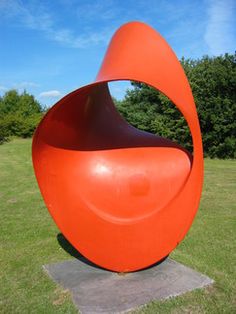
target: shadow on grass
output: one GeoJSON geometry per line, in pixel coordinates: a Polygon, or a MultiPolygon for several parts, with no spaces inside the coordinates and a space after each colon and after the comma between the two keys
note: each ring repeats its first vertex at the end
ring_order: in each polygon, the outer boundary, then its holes
{"type": "MultiPolygon", "coordinates": [[[[111,271],[97,265],[90,261],[81,254],[78,250],[74,248],[70,242],[66,239],[62,233],[59,233],[57,236],[57,240],[60,246],[69,254],[73,257],[86,264],[90,266],[98,269],[102,269],[106,271],[111,271]]],[[[143,271],[148,269],[159,265],[165,261],[167,259],[168,255],[167,256],[155,263],[138,271],[143,271]]]]}
{"type": "Polygon", "coordinates": [[[57,236],[57,240],[60,246],[69,254],[73,257],[86,264],[95,268],[102,269],[107,270],[97,265],[90,261],[85,257],[76,249],[74,248],[70,242],[66,239],[62,233],[59,233],[57,236]]]}

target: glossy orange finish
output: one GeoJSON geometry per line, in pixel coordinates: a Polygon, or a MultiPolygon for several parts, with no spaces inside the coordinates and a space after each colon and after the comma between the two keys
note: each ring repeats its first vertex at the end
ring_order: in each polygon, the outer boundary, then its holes
{"type": "Polygon", "coordinates": [[[95,82],[70,93],[50,109],[37,128],[33,141],[33,161],[36,177],[47,208],[61,231],[74,247],[91,261],[105,268],[121,272],[134,271],[148,266],[160,260],[171,252],[184,237],[191,225],[198,208],[203,180],[203,159],[201,135],[194,101],[189,84],[182,68],[174,53],[163,38],[155,30],[141,22],[132,22],[124,25],[116,32],[112,39],[95,82]],[[115,80],[133,80],[149,84],[169,97],[183,114],[191,131],[194,149],[194,157],[178,145],[169,140],[140,131],[129,125],[116,110],[108,90],[107,82],[115,80]]]}

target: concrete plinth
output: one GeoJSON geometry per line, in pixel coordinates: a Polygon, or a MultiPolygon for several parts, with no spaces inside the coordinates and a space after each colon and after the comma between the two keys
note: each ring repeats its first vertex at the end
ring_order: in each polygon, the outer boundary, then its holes
{"type": "Polygon", "coordinates": [[[77,259],[61,262],[44,266],[44,268],[51,278],[65,289],[69,289],[72,294],[74,302],[82,314],[87,313],[93,314],[100,313],[124,313],[135,309],[153,300],[159,300],[173,297],[198,288],[202,288],[213,283],[212,279],[168,258],[160,264],[150,268],[137,272],[122,275],[108,271],[95,267],[77,259]]]}

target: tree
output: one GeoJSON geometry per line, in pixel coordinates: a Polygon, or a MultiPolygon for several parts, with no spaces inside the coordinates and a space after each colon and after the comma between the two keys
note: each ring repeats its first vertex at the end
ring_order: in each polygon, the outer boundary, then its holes
{"type": "Polygon", "coordinates": [[[42,108],[38,101],[35,100],[34,96],[29,94],[24,91],[22,95],[20,95],[19,104],[19,111],[21,114],[21,115],[25,117],[40,113],[44,110],[42,108]]]}
{"type": "Polygon", "coordinates": [[[145,84],[136,82],[132,82],[133,88],[132,90],[127,91],[124,101],[117,102],[117,107],[120,112],[129,123],[139,129],[158,135],[165,137],[177,142],[182,145],[187,149],[191,150],[192,146],[190,133],[186,122],[176,107],[165,95],[145,84]]]}
{"type": "MultiPolygon", "coordinates": [[[[199,60],[186,59],[182,58],[181,62],[191,86],[195,100],[199,117],[202,132],[204,149],[205,156],[224,158],[236,158],[236,93],[235,89],[236,83],[236,69],[235,65],[236,55],[224,54],[226,55],[212,58],[205,56],[199,60]]],[[[124,101],[117,102],[117,107],[120,112],[126,119],[132,125],[143,130],[169,138],[177,142],[186,148],[191,150],[192,143],[190,133],[186,122],[178,110],[167,97],[145,84],[136,82],[132,82],[133,90],[127,91],[124,101]]]]}
{"type": "Polygon", "coordinates": [[[41,106],[38,101],[35,100],[34,96],[29,94],[25,90],[21,95],[15,90],[11,90],[6,92],[4,96],[0,99],[0,144],[7,140],[9,136],[30,137],[33,133],[36,127],[43,116],[44,110],[41,106]]]}
{"type": "Polygon", "coordinates": [[[236,84],[236,55],[225,54],[224,56],[214,57],[212,58],[205,56],[200,60],[195,61],[182,59],[182,63],[188,77],[194,96],[198,111],[203,138],[203,143],[205,155],[212,157],[227,158],[225,157],[236,158],[236,92],[235,88],[236,84]]]}
{"type": "Polygon", "coordinates": [[[16,90],[11,90],[7,92],[6,92],[4,96],[2,98],[0,102],[0,117],[2,118],[3,116],[15,111],[16,112],[19,108],[19,104],[20,96],[16,90]]]}

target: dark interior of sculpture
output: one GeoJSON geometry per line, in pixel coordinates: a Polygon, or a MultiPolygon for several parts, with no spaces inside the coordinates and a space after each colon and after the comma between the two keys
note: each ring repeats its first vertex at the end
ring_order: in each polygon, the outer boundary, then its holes
{"type": "Polygon", "coordinates": [[[128,220],[145,216],[164,207],[181,189],[188,177],[191,167],[192,156],[179,145],[167,139],[137,129],[127,123],[118,112],[111,97],[106,83],[85,88],[66,97],[59,106],[55,106],[47,116],[42,138],[47,145],[69,151],[74,151],[81,159],[86,152],[86,159],[81,167],[88,170],[80,173],[80,178],[84,178],[84,182],[89,181],[89,188],[80,187],[83,199],[97,212],[107,217],[128,220]],[[127,202],[130,206],[127,211],[127,202]],[[120,192],[116,193],[118,188],[120,192]]]}

